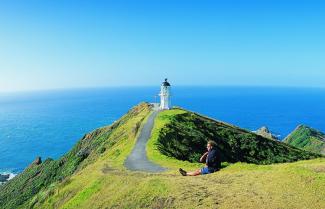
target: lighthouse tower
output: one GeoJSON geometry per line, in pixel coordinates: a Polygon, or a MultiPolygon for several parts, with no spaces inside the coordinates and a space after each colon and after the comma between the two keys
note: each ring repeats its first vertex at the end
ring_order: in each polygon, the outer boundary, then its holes
{"type": "Polygon", "coordinates": [[[159,96],[160,95],[161,102],[160,103],[160,109],[163,110],[170,109],[171,107],[171,102],[170,95],[171,97],[170,90],[171,86],[169,82],[167,81],[167,77],[163,83],[162,83],[160,92],[159,96]]]}

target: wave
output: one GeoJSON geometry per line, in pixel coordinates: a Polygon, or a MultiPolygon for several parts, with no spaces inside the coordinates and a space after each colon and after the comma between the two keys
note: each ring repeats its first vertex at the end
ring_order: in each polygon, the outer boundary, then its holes
{"type": "Polygon", "coordinates": [[[12,179],[16,176],[18,175],[16,173],[8,172],[0,172],[1,175],[8,175],[9,173],[9,178],[5,180],[7,181],[1,182],[0,181],[0,185],[12,179]]]}

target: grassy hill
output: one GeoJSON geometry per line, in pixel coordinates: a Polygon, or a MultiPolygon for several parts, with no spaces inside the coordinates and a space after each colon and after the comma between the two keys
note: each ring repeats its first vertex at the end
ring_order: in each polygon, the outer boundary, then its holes
{"type": "Polygon", "coordinates": [[[111,156],[107,159],[112,159],[118,162],[120,155],[124,154],[123,156],[131,150],[134,143],[136,134],[137,134],[142,122],[149,113],[150,109],[148,104],[143,103],[130,110],[127,114],[110,126],[100,128],[86,135],[66,154],[57,160],[49,159],[45,160],[41,165],[34,165],[32,164],[12,180],[0,187],[0,208],[25,208],[32,207],[45,197],[52,194],[52,189],[56,188],[58,184],[66,184],[71,176],[75,173],[81,172],[86,167],[93,164],[101,157],[108,154],[111,156]],[[125,142],[129,144],[122,148],[120,145],[125,142]]]}
{"type": "Polygon", "coordinates": [[[299,125],[289,136],[285,138],[284,142],[291,145],[311,152],[325,154],[325,134],[317,130],[307,126],[303,125],[299,125]]]}
{"type": "Polygon", "coordinates": [[[164,155],[175,158],[179,160],[186,160],[192,162],[197,162],[199,158],[205,151],[206,144],[209,139],[216,141],[218,148],[222,155],[223,161],[232,163],[237,162],[243,162],[259,164],[265,164],[289,162],[320,157],[320,155],[315,154],[301,150],[278,141],[272,140],[232,125],[219,121],[205,117],[195,113],[180,109],[175,109],[160,113],[156,121],[156,125],[154,134],[155,140],[154,144],[151,144],[152,147],[156,146],[158,151],[164,155]]]}
{"type": "Polygon", "coordinates": [[[0,187],[0,208],[95,208],[223,208],[325,208],[325,158],[320,158],[300,161],[292,163],[282,163],[266,165],[261,165],[238,162],[238,160],[255,161],[263,164],[268,163],[272,160],[279,161],[274,155],[260,154],[253,154],[245,159],[244,153],[263,148],[273,149],[282,155],[281,159],[292,161],[301,159],[318,157],[318,155],[305,152],[287,145],[274,144],[272,140],[262,138],[242,129],[220,122],[215,121],[187,111],[178,109],[160,112],[155,122],[155,126],[150,140],[147,147],[147,154],[150,159],[168,168],[164,173],[153,174],[142,172],[132,172],[125,169],[123,163],[132,149],[140,129],[149,116],[150,107],[147,103],[142,103],[131,110],[111,126],[100,128],[91,133],[86,135],[65,155],[57,160],[48,159],[39,165],[33,164],[17,177],[0,187]],[[201,143],[206,144],[206,136],[212,136],[224,145],[223,150],[232,152],[225,155],[224,159],[234,163],[225,163],[226,167],[216,173],[204,176],[192,177],[184,177],[179,175],[177,168],[182,167],[188,171],[203,166],[195,162],[198,155],[201,151],[201,143]],[[193,155],[189,152],[181,156],[179,151],[187,145],[197,155],[193,155]],[[175,133],[175,126],[179,132],[178,138],[172,137],[175,133]],[[282,153],[282,149],[291,153],[286,156],[282,153]],[[227,143],[231,146],[240,143],[233,149],[228,147],[227,143]],[[162,144],[166,144],[167,148],[162,151],[162,144]],[[209,129],[203,131],[197,127],[204,127],[209,129]],[[254,146],[244,140],[253,141],[254,146]],[[175,149],[175,155],[170,154],[175,149]],[[171,146],[174,142],[178,146],[171,146]]]}

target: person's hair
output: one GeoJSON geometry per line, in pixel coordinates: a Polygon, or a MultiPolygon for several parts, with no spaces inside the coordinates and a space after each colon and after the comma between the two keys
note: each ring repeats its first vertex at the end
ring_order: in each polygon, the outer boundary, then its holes
{"type": "Polygon", "coordinates": [[[209,140],[208,143],[209,144],[213,147],[216,147],[217,145],[215,141],[211,140],[209,140]]]}

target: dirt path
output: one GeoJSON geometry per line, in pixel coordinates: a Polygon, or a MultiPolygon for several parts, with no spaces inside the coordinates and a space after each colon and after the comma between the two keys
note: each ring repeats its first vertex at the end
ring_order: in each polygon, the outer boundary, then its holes
{"type": "Polygon", "coordinates": [[[124,164],[127,169],[134,171],[158,172],[162,172],[166,170],[166,169],[148,160],[146,152],[146,145],[151,135],[151,132],[154,124],[154,120],[158,113],[158,112],[157,108],[154,108],[146,123],[143,127],[140,133],[136,143],[131,153],[126,160],[124,164]]]}

